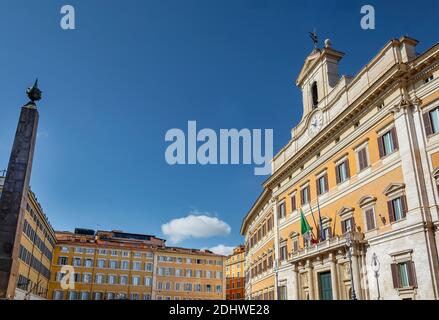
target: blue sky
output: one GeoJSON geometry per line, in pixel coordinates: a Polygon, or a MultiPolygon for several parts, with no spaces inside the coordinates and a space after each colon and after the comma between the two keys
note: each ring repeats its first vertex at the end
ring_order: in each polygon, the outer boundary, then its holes
{"type": "MultiPolygon", "coordinates": [[[[31,184],[52,224],[57,230],[71,230],[75,227],[114,229],[164,236],[160,227],[172,220],[194,215],[206,215],[218,228],[203,238],[178,238],[178,245],[192,247],[234,246],[243,241],[239,233],[242,219],[261,191],[261,184],[266,177],[254,176],[252,165],[209,166],[168,166],[164,157],[166,147],[165,132],[172,128],[186,129],[188,120],[196,120],[199,128],[273,128],[275,152],[288,141],[291,129],[302,116],[301,95],[294,83],[303,61],[313,48],[307,32],[316,28],[321,40],[331,38],[334,48],[347,53],[341,64],[341,74],[355,74],[390,39],[406,34],[420,40],[417,51],[422,52],[439,40],[435,26],[439,5],[437,1],[424,1],[417,6],[401,1],[352,1],[184,0],[113,0],[43,1],[1,0],[0,5],[0,86],[1,90],[0,169],[6,168],[20,107],[26,100],[24,91],[38,75],[43,95],[40,105],[40,124],[31,184]],[[65,31],[60,28],[60,7],[69,3],[76,8],[76,30],[65,31]],[[376,31],[360,29],[360,7],[365,4],[373,4],[376,11],[376,31]]],[[[172,226],[179,228],[178,220],[172,226]]]]}

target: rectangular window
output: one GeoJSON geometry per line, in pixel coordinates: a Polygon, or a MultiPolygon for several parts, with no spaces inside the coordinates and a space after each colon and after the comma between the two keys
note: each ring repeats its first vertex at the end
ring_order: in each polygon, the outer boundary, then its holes
{"type": "Polygon", "coordinates": [[[365,210],[365,216],[367,232],[368,231],[375,229],[375,222],[374,209],[372,208],[368,208],[370,209],[365,210]]]}
{"type": "Polygon", "coordinates": [[[303,187],[300,192],[301,194],[301,204],[304,205],[310,202],[310,187],[308,186],[304,187],[303,187]]]}
{"type": "Polygon", "coordinates": [[[145,282],[145,286],[152,286],[152,277],[145,277],[144,281],[145,280],[144,284],[145,282]]]}
{"type": "Polygon", "coordinates": [[[129,268],[129,261],[122,261],[121,265],[121,269],[126,270],[130,269],[129,268]]]}
{"type": "Polygon", "coordinates": [[[108,283],[111,284],[115,284],[117,283],[117,279],[116,275],[109,275],[108,278],[108,283]]]}
{"type": "Polygon", "coordinates": [[[89,273],[84,273],[83,276],[83,283],[91,283],[92,277],[93,276],[89,273]]]}
{"type": "Polygon", "coordinates": [[[73,259],[73,266],[81,266],[81,260],[83,259],[75,257],[73,259]]]}
{"type": "Polygon", "coordinates": [[[87,292],[83,291],[85,292],[81,292],[81,300],[89,300],[90,296],[90,294],[91,293],[87,292]]]}
{"type": "Polygon", "coordinates": [[[357,151],[358,167],[359,171],[360,171],[368,167],[369,165],[367,150],[367,147],[363,147],[357,151]]]}
{"type": "Polygon", "coordinates": [[[342,232],[343,234],[349,232],[356,230],[354,229],[355,225],[353,217],[346,219],[341,222],[342,230],[342,232]]]}
{"type": "Polygon", "coordinates": [[[407,262],[395,263],[391,265],[393,282],[394,288],[400,288],[417,287],[416,275],[414,263],[413,261],[405,261],[407,262]]]}
{"type": "Polygon", "coordinates": [[[128,283],[128,276],[124,275],[120,276],[120,284],[123,285],[127,285],[128,283]]]}
{"type": "Polygon", "coordinates": [[[290,202],[291,208],[291,212],[295,212],[293,211],[297,210],[296,196],[295,192],[294,194],[290,195],[290,202]]]}
{"type": "Polygon", "coordinates": [[[380,158],[382,158],[392,153],[398,149],[398,142],[396,133],[396,129],[394,127],[388,131],[378,138],[378,143],[380,158]]]}
{"type": "Polygon", "coordinates": [[[423,114],[423,118],[425,130],[427,135],[430,135],[434,133],[438,133],[439,131],[439,107],[436,108],[423,114]]]}
{"type": "Polygon", "coordinates": [[[299,242],[297,238],[296,237],[293,241],[292,239],[293,251],[295,252],[299,250],[299,242]]]}
{"type": "Polygon", "coordinates": [[[349,170],[349,162],[347,158],[346,160],[345,160],[337,165],[336,166],[336,178],[337,184],[339,184],[349,179],[350,175],[349,170]]]}
{"type": "Polygon", "coordinates": [[[68,257],[59,257],[58,260],[58,265],[67,265],[68,263],[68,257]]]}
{"type": "Polygon", "coordinates": [[[100,284],[104,283],[104,275],[102,274],[97,274],[95,279],[95,283],[100,284]]]}
{"type": "Polygon", "coordinates": [[[328,191],[328,178],[326,173],[317,178],[316,184],[317,186],[317,194],[320,195],[324,194],[325,193],[328,191]]]}
{"type": "Polygon", "coordinates": [[[145,263],[145,271],[150,272],[152,272],[153,264],[151,263],[145,263]]]}
{"type": "Polygon", "coordinates": [[[86,259],[85,262],[84,266],[88,268],[91,268],[93,265],[93,260],[91,259],[86,259]]]}
{"type": "Polygon", "coordinates": [[[133,270],[140,271],[141,269],[141,262],[139,261],[134,261],[133,264],[133,270]]]}
{"type": "Polygon", "coordinates": [[[97,262],[97,267],[100,268],[105,268],[105,260],[103,259],[99,259],[97,262]]]}
{"type": "Polygon", "coordinates": [[[283,203],[280,203],[278,207],[278,211],[279,219],[285,218],[286,215],[285,202],[281,202],[283,203]]]}
{"type": "Polygon", "coordinates": [[[117,261],[115,260],[111,260],[109,263],[109,268],[112,269],[117,269],[117,261]]]}
{"type": "Polygon", "coordinates": [[[63,291],[59,290],[55,290],[53,293],[53,300],[63,300],[64,296],[64,295],[63,291]]]}
{"type": "Polygon", "coordinates": [[[405,218],[406,217],[407,209],[406,199],[405,195],[400,197],[396,198],[389,201],[388,202],[389,219],[391,223],[392,222],[398,221],[405,218]]]}
{"type": "Polygon", "coordinates": [[[281,245],[280,252],[280,260],[283,261],[287,259],[287,244],[285,243],[281,245]]]}
{"type": "Polygon", "coordinates": [[[132,284],[136,286],[140,285],[140,277],[138,276],[132,276],[132,284]]]}

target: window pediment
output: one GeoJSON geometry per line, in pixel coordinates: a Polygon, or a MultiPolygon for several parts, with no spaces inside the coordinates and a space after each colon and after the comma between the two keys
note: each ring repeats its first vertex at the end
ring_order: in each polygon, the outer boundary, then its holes
{"type": "Polygon", "coordinates": [[[353,215],[354,209],[353,207],[348,207],[344,206],[336,213],[342,218],[349,217],[353,215]]]}
{"type": "Polygon", "coordinates": [[[389,197],[396,194],[397,193],[402,192],[405,188],[405,184],[403,183],[392,183],[388,185],[383,192],[383,194],[389,197]]]}
{"type": "Polygon", "coordinates": [[[377,198],[369,195],[367,196],[363,196],[359,201],[359,207],[361,207],[362,208],[376,203],[377,198]]]}
{"type": "Polygon", "coordinates": [[[291,239],[299,237],[299,233],[294,231],[290,233],[289,236],[291,239]]]}
{"type": "Polygon", "coordinates": [[[436,167],[432,174],[433,176],[436,180],[439,179],[439,166],[437,169],[436,167]]]}
{"type": "Polygon", "coordinates": [[[322,216],[322,225],[325,229],[325,227],[330,227],[330,226],[332,219],[328,217],[324,216],[323,218],[322,216]]]}

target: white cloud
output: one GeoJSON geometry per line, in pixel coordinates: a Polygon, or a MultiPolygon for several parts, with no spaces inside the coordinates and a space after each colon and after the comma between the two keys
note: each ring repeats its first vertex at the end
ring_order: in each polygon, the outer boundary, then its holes
{"type": "Polygon", "coordinates": [[[218,245],[207,249],[209,250],[216,254],[227,256],[233,253],[233,249],[236,248],[232,246],[228,246],[221,244],[218,245]]]}
{"type": "Polygon", "coordinates": [[[211,217],[205,214],[197,215],[190,213],[188,216],[181,218],[174,219],[162,225],[161,227],[163,234],[169,237],[172,243],[178,243],[189,238],[205,238],[217,236],[224,236],[230,234],[231,228],[227,223],[215,217],[211,217]]]}

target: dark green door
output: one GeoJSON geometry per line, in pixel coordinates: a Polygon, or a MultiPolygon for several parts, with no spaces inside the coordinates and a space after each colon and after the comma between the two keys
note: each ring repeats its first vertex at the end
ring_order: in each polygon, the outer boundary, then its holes
{"type": "Polygon", "coordinates": [[[331,274],[330,272],[329,272],[322,272],[324,273],[319,273],[319,291],[320,299],[323,300],[331,300],[333,299],[332,294],[331,274]]]}

